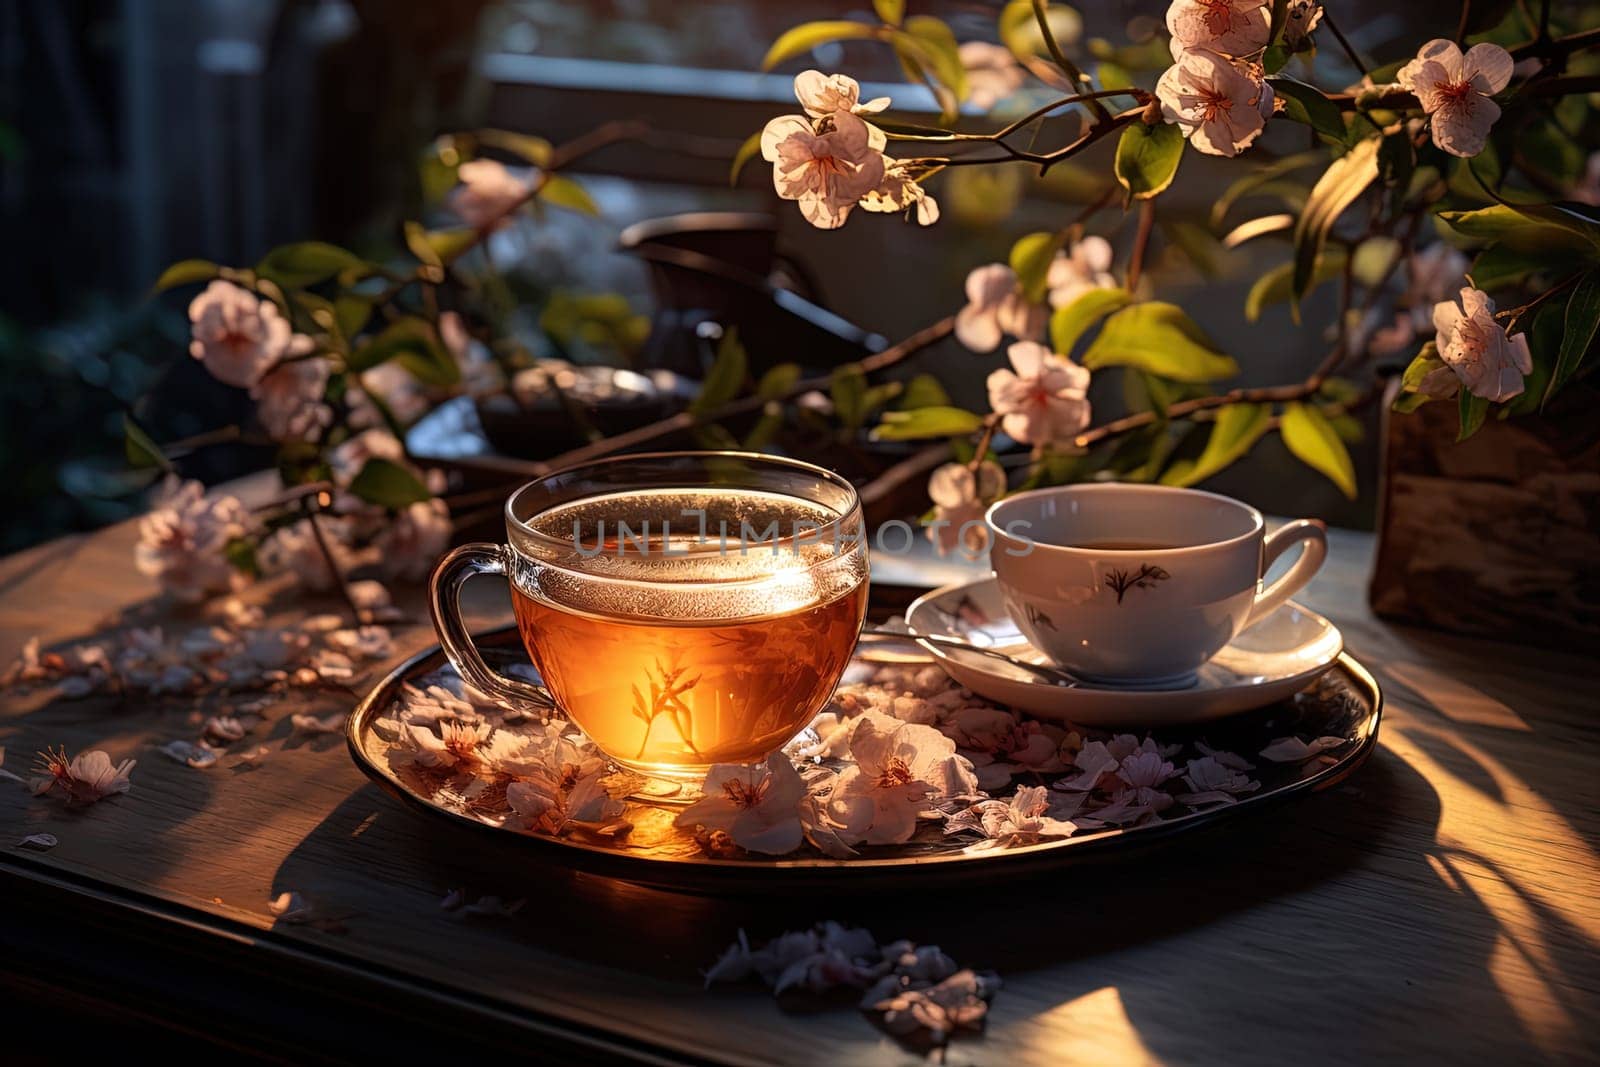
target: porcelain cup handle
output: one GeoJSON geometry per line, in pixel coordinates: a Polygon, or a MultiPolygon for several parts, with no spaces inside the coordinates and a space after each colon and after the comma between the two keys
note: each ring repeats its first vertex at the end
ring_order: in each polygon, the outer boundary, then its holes
{"type": "Polygon", "coordinates": [[[541,687],[503,675],[489,667],[477,649],[460,613],[460,591],[466,580],[476,574],[506,574],[507,546],[485,543],[470,543],[457,548],[441,559],[430,577],[429,596],[430,609],[435,628],[446,656],[459,675],[475,689],[515,710],[544,715],[554,706],[549,694],[541,687]]]}
{"type": "Polygon", "coordinates": [[[1262,569],[1263,575],[1280,556],[1297,544],[1304,545],[1301,553],[1286,573],[1258,593],[1241,630],[1246,629],[1265,618],[1306,585],[1321,567],[1327,555],[1326,526],[1321,520],[1300,519],[1287,523],[1266,538],[1263,546],[1262,569]]]}

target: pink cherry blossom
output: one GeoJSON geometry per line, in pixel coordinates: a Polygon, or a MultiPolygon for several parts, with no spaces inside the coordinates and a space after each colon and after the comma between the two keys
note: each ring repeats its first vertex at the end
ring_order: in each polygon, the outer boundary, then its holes
{"type": "Polygon", "coordinates": [[[294,334],[292,326],[276,305],[237,285],[218,279],[211,282],[190,304],[188,314],[191,321],[190,355],[201,361],[213,376],[229,385],[251,387],[292,349],[309,351],[310,339],[294,334]]]}
{"type": "Polygon", "coordinates": [[[92,803],[109,796],[127,792],[131,788],[130,773],[137,761],[127,760],[115,764],[103,750],[90,750],[68,760],[64,749],[39,753],[38,776],[29,784],[34,795],[42,795],[53,791],[61,793],[71,805],[82,805],[92,803]]]}
{"type": "Polygon", "coordinates": [[[959,547],[971,558],[975,558],[986,549],[988,538],[983,516],[987,505],[1004,493],[1006,482],[1004,471],[995,463],[985,460],[976,471],[964,464],[950,463],[936,468],[930,477],[928,492],[936,511],[934,520],[927,525],[928,535],[942,556],[959,547]]]}
{"type": "MultiPolygon", "coordinates": [[[[313,440],[333,422],[333,411],[323,400],[330,375],[330,362],[319,357],[290,359],[269,372],[251,387],[250,395],[258,403],[257,414],[268,435],[274,440],[282,442],[313,440]]],[[[292,349],[291,354],[297,355],[299,351],[292,349]]]]}
{"type": "Polygon", "coordinates": [[[480,230],[501,228],[509,223],[509,216],[516,206],[528,197],[532,184],[528,179],[515,175],[502,163],[488,158],[463,162],[456,173],[461,184],[449,195],[448,206],[470,227],[480,230]]]}
{"type": "Polygon", "coordinates": [[[1097,288],[1116,288],[1116,282],[1109,272],[1113,257],[1112,247],[1106,239],[1097,235],[1089,235],[1074,243],[1069,250],[1064,250],[1052,261],[1047,274],[1050,304],[1058,308],[1068,306],[1084,293],[1097,288]]]}
{"type": "Polygon", "coordinates": [[[1285,11],[1282,40],[1285,47],[1291,52],[1298,51],[1320,24],[1324,15],[1323,5],[1317,0],[1288,0],[1285,11]]]}
{"type": "Polygon", "coordinates": [[[1020,786],[1010,799],[983,800],[949,818],[944,831],[949,834],[977,832],[986,838],[972,850],[1032,844],[1044,839],[1070,836],[1078,828],[1072,821],[1055,817],[1052,805],[1051,791],[1043,786],[1020,786]]]}
{"type": "MultiPolygon", "coordinates": [[[[860,102],[860,86],[856,80],[842,74],[828,74],[812,69],[796,75],[793,86],[796,97],[808,115],[816,119],[828,118],[838,112],[858,114],[870,114],[884,111],[892,101],[887,97],[879,97],[865,103],[860,102]]],[[[876,146],[881,149],[884,143],[880,140],[876,146]]]]}
{"type": "Polygon", "coordinates": [[[1232,157],[1249,146],[1261,133],[1273,108],[1273,92],[1256,66],[1237,65],[1218,53],[1199,48],[1182,52],[1158,80],[1157,91],[1165,121],[1177,123],[1193,146],[1203,153],[1232,157]]]}
{"type": "Polygon", "coordinates": [[[375,541],[380,553],[379,568],[386,577],[409,581],[420,581],[425,578],[448,546],[452,530],[448,507],[442,499],[434,498],[411,504],[399,511],[391,523],[380,532],[375,541]]]}
{"type": "Polygon", "coordinates": [[[748,851],[781,856],[799,847],[803,835],[798,806],[807,789],[788,757],[780,752],[772,754],[764,765],[715,765],[709,770],[702,786],[704,797],[681,812],[674,823],[681,828],[703,827],[727,833],[734,844],[748,851]]]}
{"type": "Polygon", "coordinates": [[[816,125],[801,116],[781,116],[768,122],[760,139],[763,158],[774,164],[774,186],[780,198],[798,201],[802,215],[817,228],[832,229],[843,225],[853,207],[882,183],[886,166],[881,149],[874,146],[873,128],[849,111],[835,111],[816,125]]]}
{"type": "Polygon", "coordinates": [[[976,791],[976,778],[969,762],[956,753],[954,742],[930,726],[903,722],[876,711],[865,712],[852,722],[849,751],[854,762],[843,771],[829,801],[829,812],[845,842],[876,844],[905,842],[914,833],[918,816],[936,800],[971,794],[976,791]]]}
{"type": "Polygon", "coordinates": [[[1171,51],[1176,60],[1182,53],[1197,49],[1204,49],[1239,58],[1259,51],[1269,44],[1271,5],[1260,0],[1176,0],[1168,7],[1166,23],[1171,36],[1171,51]]]}
{"type": "Polygon", "coordinates": [[[347,572],[353,561],[348,545],[349,531],[348,521],[339,517],[319,516],[317,521],[323,536],[320,543],[308,517],[280,528],[262,543],[257,559],[265,573],[293,575],[304,588],[314,591],[325,591],[335,587],[339,578],[328,562],[330,554],[341,573],[347,572]]]}
{"type": "Polygon", "coordinates": [[[1090,374],[1086,369],[1034,342],[1018,342],[1008,348],[1011,369],[999,369],[988,375],[987,386],[990,405],[1001,417],[1004,431],[1019,442],[1038,445],[1067,441],[1089,424],[1091,412],[1086,395],[1090,374]]]}
{"type": "Polygon", "coordinates": [[[938,203],[910,173],[906,167],[887,158],[883,179],[877,187],[863,196],[860,205],[866,211],[880,213],[914,212],[919,225],[927,226],[936,223],[941,215],[938,203]]]}
{"type": "Polygon", "coordinates": [[[1495,302],[1483,292],[1469,287],[1460,290],[1460,303],[1445,300],[1434,307],[1433,317],[1438,355],[1474,395],[1496,402],[1508,400],[1521,394],[1524,388],[1523,378],[1533,370],[1526,334],[1520,333],[1511,336],[1494,320],[1495,302]]]}
{"type": "Polygon", "coordinates": [[[1026,72],[1008,47],[983,41],[967,41],[958,45],[958,56],[966,73],[968,92],[966,103],[981,110],[988,110],[1001,101],[1010,97],[1022,87],[1026,79],[1026,72]]]}
{"type": "Polygon", "coordinates": [[[214,593],[227,592],[244,583],[243,576],[233,567],[226,554],[230,542],[244,537],[255,529],[255,521],[243,504],[233,496],[208,497],[199,481],[180,482],[171,477],[155,508],[139,521],[139,540],[135,549],[135,566],[142,573],[155,578],[176,600],[193,604],[214,593]]]}
{"type": "Polygon", "coordinates": [[[966,304],[957,315],[955,334],[962,344],[975,352],[989,352],[998,347],[1004,336],[1008,334],[1020,340],[1038,340],[1043,338],[1048,321],[1047,308],[1027,302],[1013,270],[1004,264],[995,263],[978,267],[969,273],[965,283],[966,304]]]}
{"type": "Polygon", "coordinates": [[[1446,39],[1434,39],[1421,46],[1417,58],[1400,69],[1396,81],[1416,95],[1431,120],[1433,143],[1445,152],[1465,158],[1481,153],[1492,125],[1500,115],[1500,107],[1489,97],[1505,88],[1513,75],[1514,62],[1505,48],[1491,43],[1476,44],[1463,55],[1456,43],[1446,39]]]}

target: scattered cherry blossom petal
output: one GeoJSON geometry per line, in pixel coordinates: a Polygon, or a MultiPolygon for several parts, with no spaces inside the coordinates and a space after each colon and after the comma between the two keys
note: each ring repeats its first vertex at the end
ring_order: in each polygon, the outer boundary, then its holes
{"type": "Polygon", "coordinates": [[[347,716],[346,712],[337,712],[320,718],[308,713],[293,714],[290,718],[293,736],[315,736],[338,733],[343,730],[347,716]]]}
{"type": "Polygon", "coordinates": [[[268,908],[270,913],[286,924],[304,924],[314,917],[313,909],[298,892],[285,891],[269,901],[268,908]]]}
{"type": "Polygon", "coordinates": [[[70,805],[83,805],[93,803],[107,797],[127,792],[131,787],[130,774],[137,761],[129,759],[116,764],[103,750],[90,750],[68,760],[64,749],[40,752],[38,764],[39,775],[29,785],[35,795],[43,795],[53,791],[62,793],[70,805]]]}
{"type": "Polygon", "coordinates": [[[235,742],[242,739],[248,731],[241,720],[233,716],[211,716],[205,722],[202,729],[203,735],[209,740],[223,744],[235,742]]]}
{"type": "Polygon", "coordinates": [[[55,835],[48,833],[37,833],[22,837],[17,843],[17,847],[35,851],[47,851],[54,848],[60,843],[55,835]]]}
{"type": "Polygon", "coordinates": [[[219,757],[217,751],[206,746],[180,739],[172,741],[161,747],[160,751],[175,761],[197,769],[206,769],[215,765],[219,757]]]}
{"type": "Polygon", "coordinates": [[[702,785],[703,798],[683,810],[674,822],[679,828],[701,826],[726,832],[735,845],[748,851],[774,855],[785,855],[798,847],[804,837],[798,808],[806,787],[787,756],[777,751],[762,765],[751,766],[719,764],[710,768],[702,785]]]}
{"type": "Polygon", "coordinates": [[[1291,736],[1274,740],[1261,750],[1260,754],[1263,758],[1276,763],[1302,762],[1312,757],[1344,745],[1347,739],[1333,736],[1325,736],[1317,738],[1308,743],[1297,737],[1291,736]]]}

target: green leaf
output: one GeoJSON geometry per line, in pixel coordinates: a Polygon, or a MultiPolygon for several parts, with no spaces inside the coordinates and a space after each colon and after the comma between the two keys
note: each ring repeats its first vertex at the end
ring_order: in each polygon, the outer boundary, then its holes
{"type": "Polygon", "coordinates": [[[1435,342],[1429,340],[1408,365],[1402,376],[1400,390],[1391,407],[1394,412],[1409,413],[1437,398],[1429,394],[1420,392],[1421,384],[1433,371],[1446,367],[1445,363],[1438,356],[1435,342]]]}
{"type": "Polygon", "coordinates": [[[1148,125],[1142,122],[1133,122],[1126,127],[1119,139],[1114,159],[1114,174],[1131,199],[1148,199],[1166,190],[1175,177],[1186,144],[1180,127],[1166,123],[1148,125]]]}
{"type": "Polygon", "coordinates": [[[1534,251],[1556,245],[1568,248],[1581,248],[1590,252],[1600,245],[1600,225],[1572,208],[1563,204],[1516,205],[1497,204],[1486,208],[1469,211],[1441,211],[1436,216],[1458,234],[1486,241],[1502,241],[1518,249],[1534,251]]]}
{"type": "Polygon", "coordinates": [[[1397,199],[1403,199],[1408,191],[1416,166],[1416,152],[1409,131],[1404,128],[1385,136],[1381,142],[1378,154],[1379,176],[1385,186],[1393,190],[1393,196],[1397,199]]]}
{"type": "Polygon", "coordinates": [[[1474,287],[1490,292],[1523,284],[1536,274],[1570,274],[1585,262],[1584,257],[1571,249],[1548,246],[1532,250],[1519,249],[1503,242],[1497,242],[1486,247],[1476,257],[1468,273],[1474,287]]]}
{"type": "Polygon", "coordinates": [[[538,199],[547,203],[592,216],[599,216],[600,210],[583,186],[571,179],[559,174],[548,174],[538,193],[538,199]]]}
{"type": "Polygon", "coordinates": [[[1106,316],[1131,304],[1134,296],[1123,288],[1097,288],[1086,291],[1068,304],[1056,309],[1050,318],[1050,332],[1051,346],[1054,351],[1065,356],[1070,354],[1085,332],[1106,316]]]}
{"type": "Polygon", "coordinates": [[[899,26],[904,16],[905,6],[905,0],[873,0],[874,9],[882,21],[890,25],[899,26]]]}
{"type": "Polygon", "coordinates": [[[1264,52],[1261,60],[1263,71],[1267,74],[1276,74],[1286,66],[1291,54],[1280,42],[1269,46],[1264,52]]]}
{"type": "Polygon", "coordinates": [[[932,407],[950,406],[951,400],[945,388],[933,374],[924,373],[917,375],[907,382],[897,402],[897,407],[903,411],[932,407]]]}
{"type": "Polygon", "coordinates": [[[928,76],[924,78],[940,102],[943,122],[952,122],[959,112],[959,104],[968,94],[966,70],[960,59],[954,34],[943,20],[929,15],[918,15],[907,19],[903,30],[891,31],[891,40],[897,51],[914,57],[916,65],[928,76]]]}
{"type": "MultiPolygon", "coordinates": [[[[1291,317],[1296,324],[1300,322],[1298,302],[1293,300],[1293,282],[1296,265],[1291,261],[1272,268],[1257,279],[1247,295],[1245,310],[1247,321],[1257,323],[1266,306],[1289,301],[1291,317]]],[[[1346,253],[1342,248],[1334,247],[1325,250],[1316,260],[1308,290],[1340,276],[1343,270],[1346,253]]]]}
{"type": "Polygon", "coordinates": [[[419,316],[406,316],[394,321],[368,343],[354,350],[349,358],[349,369],[358,373],[395,359],[408,373],[424,384],[444,387],[459,383],[460,373],[456,361],[442,343],[433,325],[419,316]]]}
{"type": "Polygon", "coordinates": [[[306,241],[277,247],[272,250],[257,264],[256,272],[286,289],[299,288],[322,282],[336,274],[347,270],[363,274],[371,272],[371,265],[347,250],[324,242],[306,241]]]}
{"type": "Polygon", "coordinates": [[[1130,89],[1136,86],[1136,82],[1131,72],[1120,64],[1107,60],[1097,64],[1096,71],[1100,86],[1105,90],[1130,89]]]}
{"type": "Polygon", "coordinates": [[[1308,404],[1290,403],[1283,411],[1280,430],[1284,443],[1292,454],[1304,463],[1330,479],[1348,499],[1356,499],[1357,485],[1353,463],[1344,443],[1325,415],[1317,408],[1308,404]]]}
{"type": "Polygon", "coordinates": [[[169,472],[173,471],[173,466],[161,449],[130,415],[123,413],[124,446],[125,458],[134,469],[154,468],[169,472]]]}
{"type": "Polygon", "coordinates": [[[1600,324],[1600,269],[1594,269],[1583,275],[1573,290],[1567,302],[1560,348],[1554,364],[1549,383],[1541,401],[1541,409],[1581,369],[1586,359],[1592,355],[1597,328],[1600,324]]]}
{"type": "Polygon", "coordinates": [[[348,340],[353,340],[365,327],[370,318],[373,307],[372,300],[359,294],[343,293],[334,302],[334,318],[340,332],[348,340]]]}
{"type": "Polygon", "coordinates": [[[801,378],[801,368],[796,363],[781,363],[773,366],[761,377],[756,389],[757,395],[768,400],[779,400],[784,398],[801,378]]]}
{"type": "Polygon", "coordinates": [[[1243,457],[1269,427],[1271,422],[1270,405],[1240,403],[1227,405],[1218,409],[1205,448],[1196,460],[1175,462],[1160,478],[1162,484],[1182,487],[1194,485],[1214,475],[1243,457]]]}
{"type": "Polygon", "coordinates": [[[1475,434],[1485,422],[1489,406],[1489,401],[1472,393],[1467,388],[1462,388],[1458,395],[1459,424],[1457,442],[1463,442],[1475,434]]]}
{"type": "Polygon", "coordinates": [[[433,266],[447,266],[477,242],[479,235],[473,228],[453,228],[429,231],[414,221],[406,221],[404,231],[407,246],[419,260],[433,266]]]}
{"type": "Polygon", "coordinates": [[[366,502],[392,510],[397,510],[432,498],[432,494],[417,476],[401,464],[382,458],[370,458],[350,484],[350,492],[366,502]]]}
{"type": "Polygon", "coordinates": [[[531,165],[542,168],[549,166],[553,153],[553,145],[547,140],[540,137],[498,129],[483,129],[476,132],[475,137],[479,144],[512,153],[531,165]]]}
{"type": "Polygon", "coordinates": [[[223,554],[229,564],[242,573],[253,578],[259,576],[260,570],[255,543],[247,538],[232,538],[225,544],[223,554]]]}
{"type": "Polygon", "coordinates": [[[1326,151],[1309,151],[1287,156],[1260,167],[1231,183],[1213,205],[1211,213],[1211,224],[1219,229],[1227,213],[1234,204],[1248,196],[1266,193],[1284,185],[1279,180],[1286,175],[1315,163],[1319,163],[1326,158],[1326,151]]]}
{"type": "Polygon", "coordinates": [[[1288,0],[1272,0],[1270,7],[1268,43],[1276,43],[1280,38],[1287,20],[1288,0]]]}
{"type": "Polygon", "coordinates": [[[763,131],[759,130],[752,134],[740,145],[731,162],[729,172],[729,186],[736,185],[743,169],[748,162],[760,154],[763,131]]]}
{"type": "Polygon", "coordinates": [[[1300,216],[1294,237],[1295,250],[1292,295],[1297,302],[1311,287],[1318,257],[1321,253],[1328,234],[1340,215],[1355,202],[1377,177],[1378,138],[1369,138],[1359,142],[1331,164],[1315,185],[1300,216]]]}
{"type": "Polygon", "coordinates": [[[830,395],[833,402],[835,414],[845,428],[854,430],[864,424],[868,411],[867,381],[858,364],[850,363],[837,367],[833,373],[830,388],[830,395]]]}
{"type": "Polygon", "coordinates": [[[748,373],[748,357],[735,328],[729,327],[721,337],[713,364],[706,375],[700,392],[690,405],[689,411],[698,416],[706,415],[733,400],[743,386],[748,373]]]}
{"type": "Polygon", "coordinates": [[[1043,303],[1047,287],[1049,266],[1063,243],[1063,236],[1060,232],[1041,231],[1028,234],[1017,240],[1010,251],[1009,264],[1016,275],[1024,297],[1029,303],[1043,303]]]}
{"type": "Polygon", "coordinates": [[[899,441],[971,435],[983,427],[982,416],[953,406],[934,406],[914,410],[884,412],[878,425],[871,432],[871,440],[899,441]]]}
{"type": "Polygon", "coordinates": [[[221,269],[219,265],[210,261],[201,259],[186,259],[171,265],[165,269],[154,285],[154,291],[159,292],[180,286],[201,282],[207,282],[219,276],[221,269]]]}
{"type": "Polygon", "coordinates": [[[842,20],[824,20],[801,24],[791,29],[780,36],[769,49],[762,62],[761,69],[768,70],[789,59],[808,52],[821,44],[844,39],[857,39],[877,36],[878,28],[864,23],[842,20]]]}
{"type": "Polygon", "coordinates": [[[1202,383],[1232,376],[1239,371],[1234,360],[1221,352],[1182,309],[1170,303],[1147,302],[1127,307],[1111,315],[1084,354],[1083,365],[1092,370],[1115,365],[1132,366],[1166,378],[1185,383],[1202,383]]]}
{"type": "Polygon", "coordinates": [[[1267,79],[1277,97],[1284,102],[1284,117],[1308,126],[1339,144],[1345,141],[1347,133],[1342,114],[1337,106],[1320,90],[1310,85],[1285,76],[1276,76],[1267,79]]]}

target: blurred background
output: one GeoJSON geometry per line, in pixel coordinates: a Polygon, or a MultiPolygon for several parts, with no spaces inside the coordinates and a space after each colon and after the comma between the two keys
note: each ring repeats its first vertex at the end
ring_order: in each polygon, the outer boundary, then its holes
{"type": "MultiPolygon", "coordinates": [[[[630,223],[688,212],[749,212],[773,217],[776,247],[798,287],[873,344],[892,341],[957,309],[968,269],[1004,257],[1019,233],[1058,226],[1109,172],[1109,144],[1039,179],[1021,170],[954,169],[933,184],[945,219],[930,229],[858,213],[842,231],[815,231],[775,195],[759,159],[730,188],[727,165],[742,141],[773,115],[793,110],[792,73],[807,66],[848,72],[869,84],[864,97],[888,91],[909,121],[930,121],[936,109],[927,90],[906,86],[888,50],[857,42],[827,45],[769,75],[755,72],[770,42],[805,19],[869,17],[866,1],[791,0],[787,4],[693,0],[0,0],[0,209],[7,241],[0,262],[0,460],[5,470],[0,551],[122,518],[138,509],[144,480],[131,480],[123,459],[123,413],[133,409],[163,442],[205,432],[243,413],[247,401],[187,357],[186,292],[152,299],[151,286],[166,264],[188,257],[249,264],[275,244],[314,237],[377,259],[402,250],[401,221],[428,213],[424,156],[440,132],[493,127],[562,142],[612,120],[642,119],[658,132],[646,143],[620,143],[586,158],[578,174],[602,210],[600,219],[559,211],[495,240],[514,245],[523,299],[537,311],[563,292],[619,294],[639,317],[661,310],[649,266],[617,246],[630,223]]],[[[1250,325],[1242,310],[1251,279],[1288,252],[1270,241],[1224,251],[1206,215],[1239,169],[1189,152],[1180,189],[1164,198],[1154,272],[1166,298],[1184,305],[1242,364],[1244,385],[1297,379],[1322,356],[1333,309],[1326,288],[1308,300],[1301,329],[1279,305],[1250,325]]],[[[1369,524],[1377,484],[1372,414],[1364,441],[1355,447],[1363,501],[1348,503],[1325,480],[1288,459],[1275,435],[1213,486],[1280,513],[1317,514],[1345,524],[1369,524]]],[[[1453,25],[1459,5],[1357,3],[1343,5],[1340,18],[1357,48],[1383,62],[1420,32],[1453,25]]],[[[1164,4],[1150,0],[1086,4],[1071,48],[1094,56],[1097,37],[1149,42],[1164,4]]],[[[998,362],[946,344],[919,359],[916,370],[935,372],[958,401],[982,406],[982,379],[998,362]]],[[[961,39],[993,39],[998,2],[913,2],[912,8],[944,16],[961,39]]],[[[196,455],[184,471],[211,483],[270,464],[271,450],[241,447],[196,455]]],[[[1285,122],[1260,142],[1257,163],[1306,147],[1306,131],[1285,122]]],[[[1316,58],[1323,85],[1347,85],[1354,76],[1330,48],[1316,58]]],[[[1125,250],[1132,229],[1114,207],[1091,226],[1125,250]]],[[[528,343],[582,359],[546,335],[528,343]]],[[[550,315],[533,314],[529,332],[549,334],[550,315]]]]}

